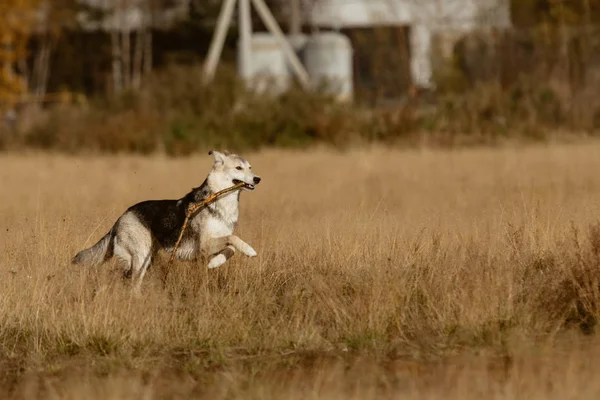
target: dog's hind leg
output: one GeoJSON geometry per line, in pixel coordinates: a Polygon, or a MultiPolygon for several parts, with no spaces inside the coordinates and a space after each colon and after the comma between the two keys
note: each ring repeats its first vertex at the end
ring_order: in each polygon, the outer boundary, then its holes
{"type": "Polygon", "coordinates": [[[131,253],[127,249],[120,245],[120,243],[116,242],[114,248],[114,253],[119,262],[118,265],[123,266],[123,278],[130,278],[132,273],[132,262],[133,258],[131,253]]]}
{"type": "Polygon", "coordinates": [[[228,245],[217,254],[211,258],[207,266],[209,269],[217,268],[223,265],[230,258],[235,254],[235,249],[232,245],[228,245]]]}
{"type": "Polygon", "coordinates": [[[117,233],[115,239],[115,254],[124,260],[129,262],[129,269],[125,275],[130,275],[133,279],[135,286],[134,288],[136,292],[140,292],[140,286],[147,269],[151,262],[153,246],[152,239],[150,232],[140,221],[137,216],[131,213],[126,213],[120,218],[117,233]]]}
{"type": "Polygon", "coordinates": [[[150,249],[144,257],[141,253],[134,259],[132,269],[134,282],[134,291],[137,295],[141,293],[141,285],[144,277],[147,271],[150,266],[152,259],[152,253],[150,249]]]}

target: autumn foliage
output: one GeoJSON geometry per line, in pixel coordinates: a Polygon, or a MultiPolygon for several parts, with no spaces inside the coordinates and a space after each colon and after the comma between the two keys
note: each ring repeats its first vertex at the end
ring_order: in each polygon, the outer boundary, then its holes
{"type": "Polygon", "coordinates": [[[0,110],[8,105],[14,104],[20,96],[28,91],[27,76],[23,73],[26,68],[27,49],[32,32],[36,26],[36,17],[39,12],[40,0],[3,0],[0,5],[0,110]]]}

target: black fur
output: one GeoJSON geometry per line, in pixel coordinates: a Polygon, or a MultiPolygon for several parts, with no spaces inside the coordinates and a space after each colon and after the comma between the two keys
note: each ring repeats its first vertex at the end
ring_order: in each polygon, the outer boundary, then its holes
{"type": "MultiPolygon", "coordinates": [[[[173,247],[177,240],[184,222],[187,208],[190,204],[202,201],[212,193],[208,188],[207,180],[199,187],[194,189],[182,198],[177,200],[151,200],[138,203],[132,206],[127,210],[135,214],[143,225],[153,233],[153,238],[161,248],[166,248],[173,247]]],[[[184,234],[184,239],[192,235],[191,230],[187,230],[184,234]]],[[[209,212],[214,211],[209,207],[209,212]]]]}

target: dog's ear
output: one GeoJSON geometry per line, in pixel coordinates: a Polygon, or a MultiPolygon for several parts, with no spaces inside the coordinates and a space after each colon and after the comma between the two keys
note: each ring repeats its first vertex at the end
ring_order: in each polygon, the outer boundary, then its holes
{"type": "Polygon", "coordinates": [[[224,163],[224,158],[226,155],[217,151],[213,149],[214,150],[209,151],[208,155],[213,155],[215,163],[216,164],[220,163],[224,163]]]}
{"type": "Polygon", "coordinates": [[[223,153],[225,156],[229,156],[231,154],[228,150],[224,150],[223,153]]]}

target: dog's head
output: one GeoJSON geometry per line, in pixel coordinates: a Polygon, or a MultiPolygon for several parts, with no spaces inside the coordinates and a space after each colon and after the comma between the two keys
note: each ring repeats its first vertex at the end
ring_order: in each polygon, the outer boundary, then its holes
{"type": "Polygon", "coordinates": [[[238,155],[225,151],[221,153],[215,150],[212,150],[208,153],[214,157],[214,162],[211,174],[212,178],[217,190],[221,190],[241,182],[244,183],[243,189],[250,191],[254,190],[255,186],[260,183],[261,178],[252,171],[250,163],[238,155]]]}

